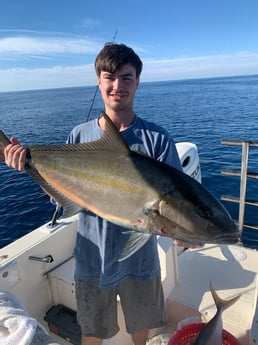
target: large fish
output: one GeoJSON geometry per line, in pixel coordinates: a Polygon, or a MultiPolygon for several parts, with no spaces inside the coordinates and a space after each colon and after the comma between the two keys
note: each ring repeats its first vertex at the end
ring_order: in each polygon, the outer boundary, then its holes
{"type": "Polygon", "coordinates": [[[214,289],[212,283],[210,283],[210,290],[217,308],[217,311],[215,315],[205,326],[201,331],[193,343],[190,343],[190,345],[223,345],[223,335],[222,316],[222,312],[235,303],[239,299],[241,295],[239,295],[229,300],[224,300],[220,298],[214,289]]]}
{"type": "MultiPolygon", "coordinates": [[[[227,211],[202,185],[184,173],[178,170],[139,153],[130,151],[118,130],[108,116],[104,113],[105,122],[105,130],[101,139],[93,142],[80,144],[46,145],[33,145],[28,147],[28,153],[26,163],[26,170],[43,189],[63,207],[65,217],[73,214],[82,209],[88,209],[101,217],[126,228],[147,234],[154,234],[172,237],[179,240],[193,244],[216,243],[236,243],[239,239],[239,232],[237,227],[227,211]]],[[[4,134],[0,131],[0,160],[4,158],[3,151],[9,141],[4,134]]],[[[132,232],[132,237],[126,250],[136,250],[139,233],[132,232]]]]}

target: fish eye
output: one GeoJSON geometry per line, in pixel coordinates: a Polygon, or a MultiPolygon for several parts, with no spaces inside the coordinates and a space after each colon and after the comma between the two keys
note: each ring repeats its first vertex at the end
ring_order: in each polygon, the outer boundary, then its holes
{"type": "Polygon", "coordinates": [[[211,209],[208,208],[203,206],[197,206],[195,209],[195,213],[202,218],[206,219],[210,219],[212,217],[212,213],[211,209]]]}

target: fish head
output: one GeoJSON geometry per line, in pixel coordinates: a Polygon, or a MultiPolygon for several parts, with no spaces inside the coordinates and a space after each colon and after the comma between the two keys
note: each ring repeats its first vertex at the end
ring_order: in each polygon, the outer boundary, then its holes
{"type": "Polygon", "coordinates": [[[224,206],[201,184],[185,174],[180,174],[181,181],[159,201],[159,219],[157,219],[162,225],[163,231],[174,238],[190,243],[201,245],[206,243],[227,244],[238,243],[240,236],[239,229],[224,206]]]}

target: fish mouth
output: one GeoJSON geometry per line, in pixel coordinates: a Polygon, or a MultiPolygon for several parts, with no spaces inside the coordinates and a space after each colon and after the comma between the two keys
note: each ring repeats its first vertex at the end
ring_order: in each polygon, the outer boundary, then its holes
{"type": "Polygon", "coordinates": [[[237,234],[232,235],[228,235],[224,234],[226,235],[219,235],[214,238],[210,239],[207,240],[206,238],[202,239],[190,239],[180,238],[180,236],[175,237],[176,240],[184,242],[186,245],[189,244],[193,246],[200,247],[201,247],[208,243],[211,243],[219,245],[224,244],[230,245],[231,244],[242,245],[241,238],[240,240],[240,235],[235,235],[237,234]]]}
{"type": "Polygon", "coordinates": [[[214,238],[214,242],[218,244],[234,244],[241,243],[240,238],[240,233],[236,233],[232,234],[221,234],[217,236],[214,238]]]}

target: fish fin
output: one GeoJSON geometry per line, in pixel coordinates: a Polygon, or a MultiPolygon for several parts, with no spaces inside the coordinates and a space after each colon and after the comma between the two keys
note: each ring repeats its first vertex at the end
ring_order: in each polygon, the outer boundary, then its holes
{"type": "Polygon", "coordinates": [[[106,151],[123,152],[127,153],[131,151],[130,150],[127,144],[124,140],[119,131],[112,121],[108,116],[108,115],[102,112],[102,116],[104,117],[105,121],[105,129],[101,138],[95,141],[85,143],[71,144],[54,144],[50,145],[38,144],[29,146],[29,150],[33,153],[33,151],[44,151],[48,152],[59,151],[106,151]]]}
{"type": "Polygon", "coordinates": [[[240,298],[241,294],[240,294],[233,298],[229,300],[223,300],[223,299],[219,297],[212,284],[212,282],[210,282],[210,290],[213,298],[216,305],[217,309],[223,311],[232,305],[240,298]]]}
{"type": "Polygon", "coordinates": [[[105,128],[103,136],[96,142],[101,142],[102,144],[103,140],[107,146],[107,150],[113,150],[121,152],[129,152],[130,150],[127,143],[126,142],[113,122],[106,113],[102,111],[102,115],[105,120],[105,128]]]}
{"type": "Polygon", "coordinates": [[[5,161],[4,152],[5,147],[10,144],[10,141],[9,140],[3,132],[3,131],[0,130],[0,162],[4,162],[5,161]]]}
{"type": "MultiPolygon", "coordinates": [[[[31,165],[26,165],[26,170],[29,175],[35,180],[48,195],[56,200],[57,203],[63,207],[63,213],[62,217],[69,217],[77,213],[81,210],[81,208],[72,202],[62,194],[60,193],[43,179],[43,178],[36,169],[30,166],[31,165]]],[[[0,162],[5,160],[4,153],[4,148],[11,143],[4,133],[0,129],[0,162]]]]}
{"type": "Polygon", "coordinates": [[[118,261],[120,262],[123,261],[128,258],[141,248],[150,238],[152,236],[151,234],[141,233],[133,231],[130,231],[130,236],[122,251],[122,252],[118,261]]]}
{"type": "Polygon", "coordinates": [[[54,188],[42,177],[36,169],[30,166],[27,166],[26,169],[27,173],[38,183],[45,192],[46,193],[57,202],[57,204],[63,207],[63,211],[62,218],[70,217],[71,216],[81,211],[81,208],[77,205],[75,204],[54,188]]]}
{"type": "Polygon", "coordinates": [[[82,210],[82,208],[72,202],[68,199],[62,195],[61,194],[62,203],[63,213],[61,217],[62,218],[67,218],[72,216],[78,213],[82,210]]]}

